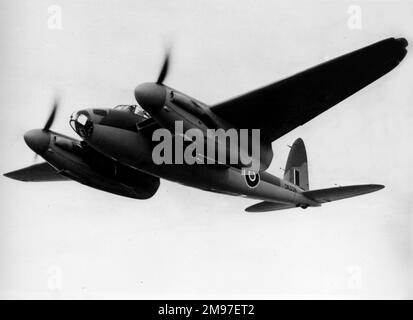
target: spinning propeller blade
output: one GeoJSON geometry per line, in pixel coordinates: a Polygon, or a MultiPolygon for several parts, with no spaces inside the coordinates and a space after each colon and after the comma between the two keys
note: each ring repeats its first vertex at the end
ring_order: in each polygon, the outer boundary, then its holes
{"type": "Polygon", "coordinates": [[[48,131],[52,125],[54,121],[57,110],[59,106],[59,99],[56,97],[55,97],[52,108],[52,110],[43,129],[44,131],[48,131]]]}
{"type": "Polygon", "coordinates": [[[168,73],[170,56],[170,48],[167,48],[165,51],[165,56],[164,60],[160,73],[156,82],[158,84],[162,84],[166,77],[168,73]]]}
{"type": "MultiPolygon", "coordinates": [[[[52,107],[51,111],[47,120],[42,130],[44,132],[45,132],[49,131],[54,122],[57,111],[59,107],[59,98],[56,96],[55,96],[52,107]]],[[[33,162],[36,162],[38,155],[36,152],[34,156],[33,162]]],[[[27,138],[25,134],[25,136],[25,141],[27,138]]]]}

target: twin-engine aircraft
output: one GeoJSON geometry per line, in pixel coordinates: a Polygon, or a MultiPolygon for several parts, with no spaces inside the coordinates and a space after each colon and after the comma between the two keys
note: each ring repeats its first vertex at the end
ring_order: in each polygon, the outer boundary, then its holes
{"type": "MultiPolygon", "coordinates": [[[[50,130],[58,107],[57,100],[43,129],[30,130],[24,134],[26,145],[47,161],[5,174],[9,178],[24,181],[50,181],[73,180],[97,189],[127,197],[139,199],[147,199],[153,196],[159,188],[161,178],[208,191],[257,199],[262,201],[247,208],[247,212],[261,212],[300,207],[317,207],[324,203],[360,195],[379,190],[385,186],[375,184],[344,186],[310,191],[306,150],[302,140],[298,139],[292,144],[286,165],[283,179],[277,178],[266,171],[273,158],[272,142],[299,126],[304,124],[389,72],[399,64],[406,54],[407,41],[403,38],[389,38],[314,67],[277,82],[216,105],[209,106],[181,92],[163,84],[168,71],[169,57],[167,53],[157,81],[138,85],[134,92],[138,105],[121,105],[111,109],[86,109],[73,113],[69,124],[82,139],[78,140],[50,130]],[[213,159],[212,163],[155,164],[152,154],[157,143],[152,136],[157,129],[164,128],[172,131],[179,120],[185,130],[198,129],[203,132],[207,129],[260,129],[260,139],[250,143],[259,143],[259,170],[247,171],[237,163],[222,163],[213,159]]],[[[234,150],[226,148],[225,152],[230,154],[234,150]]],[[[242,153],[246,149],[235,151],[242,153]]]]}

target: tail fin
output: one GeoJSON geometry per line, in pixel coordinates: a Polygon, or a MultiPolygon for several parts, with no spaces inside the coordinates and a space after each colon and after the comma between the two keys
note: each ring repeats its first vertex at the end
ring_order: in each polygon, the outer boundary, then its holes
{"type": "Polygon", "coordinates": [[[294,143],[291,148],[286,164],[284,176],[284,180],[286,180],[300,187],[305,190],[309,190],[309,180],[308,173],[307,156],[305,146],[303,140],[299,137],[294,143]]]}

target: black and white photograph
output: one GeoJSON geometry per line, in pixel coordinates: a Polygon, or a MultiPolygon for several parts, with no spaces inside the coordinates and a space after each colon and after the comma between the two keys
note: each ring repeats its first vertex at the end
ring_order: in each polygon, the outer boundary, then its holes
{"type": "Polygon", "coordinates": [[[251,316],[259,314],[258,300],[411,300],[413,296],[413,150],[413,63],[410,48],[413,41],[413,2],[409,0],[300,1],[202,0],[0,0],[0,109],[1,129],[0,188],[0,300],[144,300],[159,301],[150,311],[155,319],[230,316],[251,316]],[[199,301],[199,307],[188,302],[199,301]]]}

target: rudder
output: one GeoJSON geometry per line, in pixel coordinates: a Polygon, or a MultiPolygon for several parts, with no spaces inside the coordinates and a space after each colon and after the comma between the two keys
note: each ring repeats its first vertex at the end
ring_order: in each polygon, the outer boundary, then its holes
{"type": "Polygon", "coordinates": [[[307,156],[305,146],[303,140],[299,137],[292,146],[287,159],[284,176],[284,180],[286,180],[300,187],[305,190],[309,190],[309,182],[308,171],[307,156]]]}

